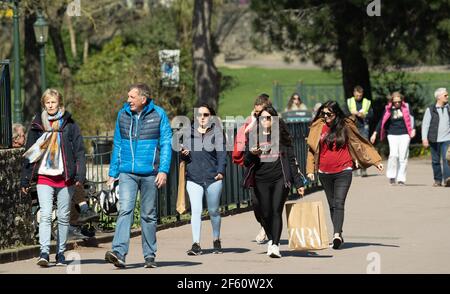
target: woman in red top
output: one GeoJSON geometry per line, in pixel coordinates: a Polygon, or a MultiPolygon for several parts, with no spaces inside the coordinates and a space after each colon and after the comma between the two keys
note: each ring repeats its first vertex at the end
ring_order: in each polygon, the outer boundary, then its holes
{"type": "Polygon", "coordinates": [[[375,165],[379,170],[383,169],[380,156],[369,142],[359,134],[352,119],[346,117],[336,101],[328,101],[321,106],[312,122],[308,142],[309,150],[307,166],[308,177],[314,181],[314,172],[318,172],[320,181],[325,191],[330,209],[331,216],[334,229],[333,244],[333,249],[338,249],[343,242],[342,233],[344,214],[345,201],[352,181],[352,171],[354,166],[358,164],[365,168],[371,165],[375,165]],[[354,148],[352,144],[357,144],[358,148],[354,148]]]}

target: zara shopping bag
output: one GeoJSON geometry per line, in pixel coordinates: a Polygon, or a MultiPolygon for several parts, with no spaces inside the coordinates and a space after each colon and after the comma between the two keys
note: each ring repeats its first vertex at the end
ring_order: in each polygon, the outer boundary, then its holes
{"type": "Polygon", "coordinates": [[[289,248],[292,250],[296,250],[300,251],[305,250],[315,250],[328,248],[328,235],[324,213],[324,209],[321,201],[314,201],[312,202],[302,201],[291,203],[286,203],[286,210],[289,241],[289,248]]]}

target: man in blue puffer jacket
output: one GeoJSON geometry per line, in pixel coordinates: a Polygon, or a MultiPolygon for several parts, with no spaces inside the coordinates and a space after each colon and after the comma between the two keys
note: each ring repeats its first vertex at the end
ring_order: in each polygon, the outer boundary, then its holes
{"type": "Polygon", "coordinates": [[[150,97],[150,89],[145,83],[132,84],[129,89],[127,102],[119,112],[117,117],[114,138],[114,144],[109,172],[109,179],[108,184],[112,184],[115,180],[119,179],[119,213],[116,224],[116,228],[111,251],[106,252],[105,260],[120,268],[125,268],[125,258],[129,250],[130,230],[133,221],[135,204],[138,190],[140,190],[140,209],[143,251],[146,268],[153,268],[157,266],[155,261],[156,251],[157,201],[156,197],[157,189],[165,185],[169,171],[172,153],[171,142],[172,133],[170,123],[164,110],[154,104],[150,97]]]}

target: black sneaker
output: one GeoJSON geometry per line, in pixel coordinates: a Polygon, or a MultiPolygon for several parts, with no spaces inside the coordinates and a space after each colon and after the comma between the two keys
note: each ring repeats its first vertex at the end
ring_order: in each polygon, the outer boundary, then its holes
{"type": "Polygon", "coordinates": [[[125,262],[124,258],[120,256],[120,254],[114,251],[107,251],[105,255],[105,260],[109,263],[111,263],[118,268],[125,268],[125,262]]]}
{"type": "Polygon", "coordinates": [[[405,186],[405,182],[401,181],[400,182],[399,180],[398,185],[403,186],[405,186]]]}
{"type": "Polygon", "coordinates": [[[342,235],[338,235],[340,236],[334,236],[333,241],[333,243],[332,248],[335,249],[339,249],[340,247],[344,242],[343,237],[342,239],[342,235]]]}
{"type": "Polygon", "coordinates": [[[41,252],[38,260],[37,265],[41,266],[42,267],[48,267],[49,265],[49,255],[50,254],[41,252]]]}
{"type": "Polygon", "coordinates": [[[187,251],[187,254],[191,256],[201,255],[202,253],[202,251],[200,245],[198,243],[194,243],[191,248],[191,249],[187,251]]]}
{"type": "Polygon", "coordinates": [[[213,253],[216,254],[221,254],[223,253],[221,245],[221,243],[220,239],[218,239],[213,241],[213,253]]]}
{"type": "Polygon", "coordinates": [[[445,187],[450,187],[450,177],[448,177],[445,181],[445,187]]]}
{"type": "Polygon", "coordinates": [[[145,263],[144,267],[147,268],[157,268],[157,264],[155,260],[155,257],[149,257],[145,259],[145,263]]]}
{"type": "Polygon", "coordinates": [[[390,185],[395,185],[396,183],[395,178],[390,178],[389,181],[390,185]]]}
{"type": "Polygon", "coordinates": [[[437,181],[435,181],[432,186],[435,187],[442,187],[442,186],[441,182],[437,181]]]}
{"type": "Polygon", "coordinates": [[[84,223],[89,221],[98,219],[99,217],[97,213],[95,212],[90,208],[88,208],[88,209],[80,213],[78,220],[78,223],[84,223]]]}
{"type": "Polygon", "coordinates": [[[62,266],[66,265],[66,262],[65,258],[64,253],[58,253],[56,256],[56,266],[62,266]]]}

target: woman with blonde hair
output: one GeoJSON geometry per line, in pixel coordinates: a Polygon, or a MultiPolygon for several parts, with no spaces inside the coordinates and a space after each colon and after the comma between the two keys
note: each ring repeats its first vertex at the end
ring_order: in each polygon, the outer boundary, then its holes
{"type": "Polygon", "coordinates": [[[37,182],[37,190],[40,208],[39,236],[40,254],[37,264],[43,267],[47,267],[49,263],[53,201],[55,195],[57,200],[57,215],[58,227],[56,265],[65,265],[64,253],[69,229],[70,202],[74,189],[74,185],[81,186],[85,179],[85,154],[82,137],[78,126],[72,118],[70,113],[64,110],[62,96],[56,89],[47,89],[43,94],[41,100],[43,111],[33,118],[27,140],[21,177],[21,188],[23,193],[28,193],[31,183],[37,182]]]}
{"type": "Polygon", "coordinates": [[[384,113],[370,139],[371,142],[374,143],[378,133],[380,140],[384,140],[386,136],[389,144],[389,156],[386,175],[388,178],[391,185],[397,184],[400,185],[405,185],[406,179],[407,161],[408,163],[410,141],[416,134],[414,127],[413,117],[411,116],[409,107],[405,101],[403,95],[399,92],[393,92],[391,96],[392,98],[385,107],[384,113]]]}

